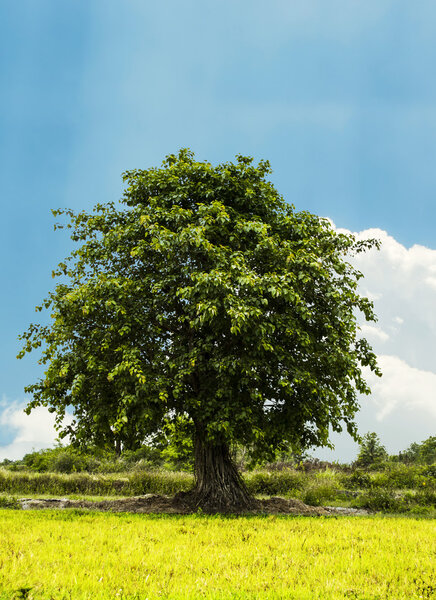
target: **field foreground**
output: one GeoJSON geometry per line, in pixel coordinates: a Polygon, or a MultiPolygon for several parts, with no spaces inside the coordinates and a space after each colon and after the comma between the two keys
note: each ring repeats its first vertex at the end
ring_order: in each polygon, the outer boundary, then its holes
{"type": "Polygon", "coordinates": [[[0,510],[0,598],[53,599],[181,599],[195,598],[226,599],[349,599],[364,600],[434,598],[436,594],[436,521],[408,518],[364,517],[307,517],[271,516],[234,517],[191,515],[147,515],[100,513],[74,510],[60,511],[22,511],[0,510]]]}

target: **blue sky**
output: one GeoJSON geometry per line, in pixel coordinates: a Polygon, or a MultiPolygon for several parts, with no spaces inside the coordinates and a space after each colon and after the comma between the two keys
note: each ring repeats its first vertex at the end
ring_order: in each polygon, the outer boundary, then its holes
{"type": "MultiPolygon", "coordinates": [[[[287,200],[300,209],[330,217],[337,226],[357,233],[373,228],[386,232],[387,253],[368,262],[368,280],[379,286],[400,272],[416,274],[408,284],[418,293],[422,278],[429,282],[436,267],[435,250],[436,134],[436,5],[431,1],[343,0],[246,0],[198,1],[90,0],[58,3],[53,0],[6,0],[0,4],[0,128],[0,157],[3,221],[1,241],[2,315],[0,358],[0,449],[17,441],[36,446],[45,442],[15,415],[25,399],[22,388],[41,374],[34,358],[16,361],[17,337],[36,316],[33,309],[52,286],[51,271],[72,247],[63,232],[53,232],[52,207],[89,208],[98,202],[117,200],[122,194],[121,172],[128,169],[159,165],[165,155],[190,146],[198,158],[216,162],[230,160],[238,153],[269,159],[274,170],[272,181],[287,200]],[[422,255],[393,250],[409,251],[415,244],[426,248],[427,272],[421,273],[422,255]],[[393,255],[403,256],[405,263],[394,262],[393,255]]],[[[434,376],[436,370],[432,349],[434,287],[429,283],[425,309],[415,310],[410,295],[404,298],[409,336],[398,339],[381,328],[392,344],[386,354],[383,335],[372,332],[377,353],[406,362],[407,368],[434,376]]],[[[389,437],[392,451],[434,433],[436,416],[430,407],[406,434],[389,437]]],[[[362,426],[389,431],[411,420],[404,406],[377,421],[370,421],[376,407],[367,403],[362,426]]],[[[379,297],[385,320],[406,318],[390,312],[389,290],[381,291],[367,290],[379,297]]],[[[352,446],[343,447],[341,458],[351,456],[352,446]]]]}

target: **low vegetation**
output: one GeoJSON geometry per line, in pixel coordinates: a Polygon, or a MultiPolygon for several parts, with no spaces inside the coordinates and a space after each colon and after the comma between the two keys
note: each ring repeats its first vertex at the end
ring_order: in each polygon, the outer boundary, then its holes
{"type": "MultiPolygon", "coordinates": [[[[323,505],[343,506],[398,513],[436,514],[436,468],[432,466],[410,466],[398,464],[386,470],[369,472],[359,469],[347,471],[338,467],[323,467],[306,471],[301,467],[287,467],[280,470],[260,470],[243,473],[248,490],[255,496],[279,496],[299,498],[307,504],[316,506],[323,505]]],[[[12,471],[2,467],[0,471],[0,491],[9,496],[47,495],[58,496],[135,496],[147,494],[157,494],[172,495],[178,492],[189,490],[193,484],[193,475],[186,472],[176,472],[162,469],[156,470],[133,470],[122,473],[103,474],[79,473],[43,473],[27,471],[12,471]]]]}
{"type": "MultiPolygon", "coordinates": [[[[395,513],[436,514],[436,465],[434,458],[436,437],[430,438],[421,444],[415,444],[397,456],[389,457],[375,434],[368,434],[363,438],[358,459],[353,465],[339,465],[292,455],[280,455],[274,463],[259,465],[250,470],[250,456],[239,447],[234,456],[242,471],[245,483],[250,493],[257,496],[281,496],[301,499],[307,504],[317,506],[324,505],[343,506],[395,513]]],[[[20,461],[4,461],[0,467],[0,493],[4,498],[31,495],[48,496],[135,496],[147,494],[171,495],[190,490],[193,485],[192,463],[189,447],[181,445],[177,447],[143,447],[135,452],[127,452],[119,456],[95,449],[81,452],[73,447],[60,447],[29,453],[20,461]]]]}

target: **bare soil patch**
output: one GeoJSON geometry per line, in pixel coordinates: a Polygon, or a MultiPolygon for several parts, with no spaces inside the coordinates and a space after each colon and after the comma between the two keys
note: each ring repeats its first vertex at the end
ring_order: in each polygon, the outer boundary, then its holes
{"type": "MultiPolygon", "coordinates": [[[[73,500],[65,498],[35,499],[23,498],[18,501],[24,510],[38,509],[66,509],[70,508],[83,509],[106,512],[116,512],[170,514],[190,514],[197,511],[184,498],[180,493],[175,496],[168,496],[148,494],[143,496],[127,497],[114,500],[91,501],[83,500],[73,500]]],[[[287,499],[279,497],[257,500],[258,506],[248,514],[287,514],[309,516],[347,515],[368,514],[368,511],[341,507],[320,507],[310,506],[297,499],[287,499]]],[[[232,515],[239,511],[231,510],[232,515]]],[[[240,514],[247,514],[245,510],[240,514]]]]}

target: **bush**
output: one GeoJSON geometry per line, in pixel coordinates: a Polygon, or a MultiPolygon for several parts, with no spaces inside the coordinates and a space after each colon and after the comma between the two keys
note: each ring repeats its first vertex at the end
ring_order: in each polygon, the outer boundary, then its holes
{"type": "Polygon", "coordinates": [[[436,436],[431,436],[420,444],[420,459],[425,463],[430,465],[436,462],[436,436]]]}
{"type": "Polygon", "coordinates": [[[417,491],[414,497],[416,505],[425,506],[431,508],[436,508],[436,492],[428,489],[427,490],[417,491]]]}
{"type": "Polygon", "coordinates": [[[408,512],[411,515],[422,516],[426,516],[432,514],[432,510],[430,507],[417,505],[411,507],[408,512]]]}
{"type": "Polygon", "coordinates": [[[436,462],[435,464],[422,467],[421,467],[420,471],[420,475],[424,477],[429,478],[431,482],[431,485],[436,485],[436,462]]]}
{"type": "MultiPolygon", "coordinates": [[[[355,469],[350,475],[346,474],[342,474],[341,481],[345,488],[350,489],[365,489],[371,487],[383,487],[399,489],[415,489],[426,478],[421,475],[427,467],[390,462],[384,465],[384,470],[374,471],[370,471],[359,469],[355,469]]],[[[431,476],[431,468],[428,469],[429,476],[426,481],[431,488],[436,479],[431,476]]]]}
{"type": "Polygon", "coordinates": [[[26,454],[22,461],[4,463],[5,467],[12,471],[24,470],[38,472],[72,473],[77,472],[100,473],[111,473],[128,472],[134,470],[152,470],[166,467],[170,470],[192,470],[192,456],[189,461],[187,448],[183,457],[170,443],[166,448],[145,445],[134,451],[126,451],[120,456],[116,456],[113,452],[94,448],[90,448],[86,450],[80,450],[71,446],[51,448],[33,452],[26,454]]]}
{"type": "Polygon", "coordinates": [[[387,512],[411,512],[415,514],[421,513],[424,514],[436,508],[436,492],[429,490],[423,490],[416,492],[407,492],[404,494],[396,494],[391,487],[373,487],[361,494],[352,502],[352,506],[362,508],[366,508],[371,510],[387,512]]]}
{"type": "Polygon", "coordinates": [[[398,464],[396,465],[392,465],[390,469],[384,473],[385,477],[386,485],[394,487],[398,489],[412,489],[416,487],[420,469],[412,465],[408,466],[403,464],[398,464]]]}
{"type": "Polygon", "coordinates": [[[377,472],[371,474],[371,485],[374,487],[389,487],[397,489],[417,489],[424,485],[430,488],[436,487],[436,478],[433,474],[434,470],[432,466],[427,467],[419,465],[409,465],[398,463],[390,463],[386,470],[377,472]]]}
{"type": "Polygon", "coordinates": [[[272,471],[274,472],[260,471],[246,474],[245,479],[248,489],[252,494],[269,495],[288,494],[294,491],[303,489],[305,482],[305,478],[303,474],[295,471],[288,470],[286,471],[272,471]]]}
{"type": "Polygon", "coordinates": [[[17,499],[12,496],[0,496],[0,509],[8,508],[17,509],[21,509],[21,505],[18,501],[17,499]]]}
{"type": "Polygon", "coordinates": [[[302,499],[306,504],[314,506],[319,506],[324,504],[329,501],[337,499],[338,495],[338,489],[330,484],[320,484],[318,485],[314,485],[305,491],[302,496],[302,499]]]}
{"type": "Polygon", "coordinates": [[[155,447],[145,445],[136,450],[125,451],[117,461],[128,470],[140,466],[148,465],[150,467],[159,467],[163,466],[164,460],[163,461],[161,450],[155,447]]]}
{"type": "Polygon", "coordinates": [[[408,504],[402,499],[396,497],[393,493],[391,489],[383,488],[371,488],[357,497],[357,498],[352,501],[352,506],[358,508],[365,508],[376,511],[393,512],[402,512],[407,508],[408,504]]]}
{"type": "Polygon", "coordinates": [[[366,472],[360,469],[356,469],[350,474],[352,475],[345,474],[341,476],[341,481],[344,487],[348,489],[366,488],[370,487],[371,483],[371,476],[366,472]]]}
{"type": "Polygon", "coordinates": [[[51,472],[68,473],[86,471],[89,465],[89,457],[75,449],[71,447],[64,447],[60,446],[55,448],[36,451],[26,454],[21,462],[28,470],[39,472],[51,472]]]}

